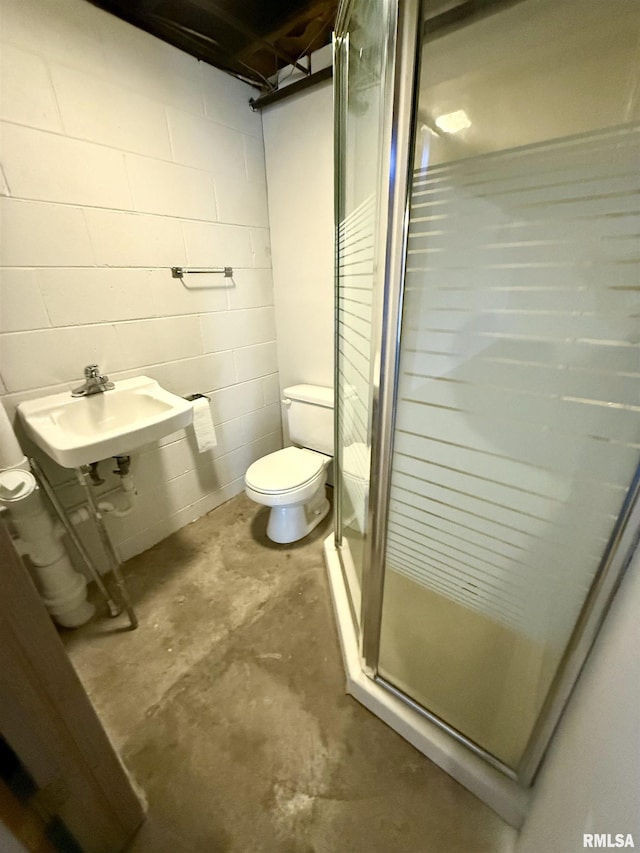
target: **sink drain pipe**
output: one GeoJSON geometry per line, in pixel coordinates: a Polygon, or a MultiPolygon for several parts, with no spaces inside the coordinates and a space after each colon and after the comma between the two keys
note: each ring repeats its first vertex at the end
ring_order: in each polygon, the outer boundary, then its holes
{"type": "Polygon", "coordinates": [[[130,629],[132,630],[138,627],[138,620],[128,595],[120,569],[120,561],[106,529],[103,516],[90,487],[91,471],[89,466],[84,466],[76,470],[78,481],[84,492],[88,506],[94,518],[101,541],[111,563],[112,572],[122,601],[130,621],[130,629]]]}
{"type": "Polygon", "coordinates": [[[50,482],[39,464],[34,458],[30,458],[28,462],[39,485],[49,500],[59,520],[99,590],[106,602],[111,618],[119,615],[121,610],[115,602],[106,587],[100,575],[61,503],[50,482]]]}
{"type": "MultiPolygon", "coordinates": [[[[130,456],[115,456],[116,467],[113,473],[118,475],[120,480],[120,490],[125,494],[125,503],[124,507],[119,507],[110,501],[102,500],[96,504],[99,511],[112,517],[121,518],[127,517],[135,511],[137,495],[133,476],[130,472],[130,456]]],[[[97,463],[93,463],[89,468],[89,477],[92,483],[99,484],[105,482],[98,476],[97,463]]]]}

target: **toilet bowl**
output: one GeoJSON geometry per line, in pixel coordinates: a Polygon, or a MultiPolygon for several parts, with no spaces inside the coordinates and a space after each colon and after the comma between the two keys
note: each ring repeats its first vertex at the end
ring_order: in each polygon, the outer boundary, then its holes
{"type": "Polygon", "coordinates": [[[351,518],[347,517],[346,523],[350,524],[354,522],[361,533],[365,533],[369,491],[370,462],[371,452],[370,448],[364,442],[356,442],[344,447],[342,461],[342,472],[346,493],[348,497],[352,512],[351,518]]]}
{"type": "Polygon", "coordinates": [[[245,474],[245,493],[257,503],[272,507],[266,532],[270,539],[278,543],[289,543],[302,538],[312,531],[327,515],[330,506],[325,494],[326,472],[331,458],[312,450],[294,447],[289,447],[264,456],[252,464],[245,474]]]}
{"type": "Polygon", "coordinates": [[[328,466],[333,457],[333,425],[334,391],[329,387],[301,384],[285,388],[282,402],[290,439],[294,446],[273,452],[259,459],[248,468],[245,477],[245,493],[256,503],[271,507],[267,531],[268,538],[279,543],[290,543],[302,538],[312,531],[328,513],[330,506],[325,493],[328,466]]]}

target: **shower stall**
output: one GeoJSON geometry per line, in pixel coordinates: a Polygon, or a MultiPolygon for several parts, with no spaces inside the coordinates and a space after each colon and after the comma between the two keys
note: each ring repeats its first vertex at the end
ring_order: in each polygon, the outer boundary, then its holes
{"type": "Polygon", "coordinates": [[[636,0],[500,0],[482,3],[404,0],[342,0],[335,32],[336,331],[335,533],[324,543],[350,692],[511,822],[521,823],[531,784],[638,538],[640,523],[639,183],[640,145],[639,7],[636,0]]]}

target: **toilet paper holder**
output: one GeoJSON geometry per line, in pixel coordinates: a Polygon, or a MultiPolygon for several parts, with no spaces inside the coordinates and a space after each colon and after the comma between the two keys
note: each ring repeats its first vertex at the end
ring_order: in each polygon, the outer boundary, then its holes
{"type": "Polygon", "coordinates": [[[216,447],[218,443],[212,416],[209,396],[201,393],[193,393],[195,394],[186,395],[184,399],[193,403],[193,418],[192,425],[199,453],[203,453],[216,447]]]}

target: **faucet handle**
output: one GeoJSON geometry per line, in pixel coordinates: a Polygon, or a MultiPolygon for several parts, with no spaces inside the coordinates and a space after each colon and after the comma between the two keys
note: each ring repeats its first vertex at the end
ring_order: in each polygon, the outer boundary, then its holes
{"type": "Polygon", "coordinates": [[[72,396],[77,397],[88,396],[113,389],[115,386],[113,382],[109,381],[109,377],[101,374],[98,364],[90,364],[84,367],[85,382],[79,387],[72,390],[72,396]]]}

